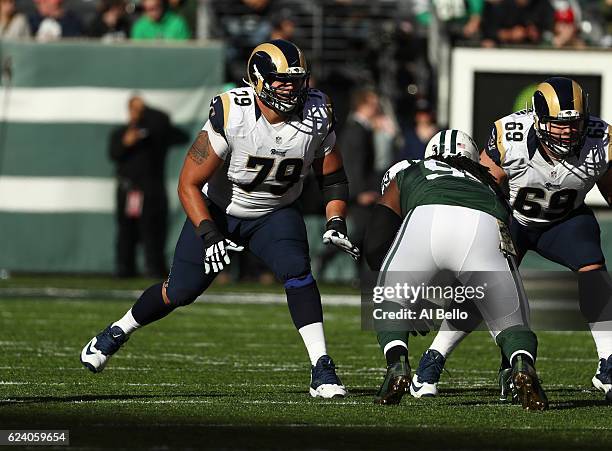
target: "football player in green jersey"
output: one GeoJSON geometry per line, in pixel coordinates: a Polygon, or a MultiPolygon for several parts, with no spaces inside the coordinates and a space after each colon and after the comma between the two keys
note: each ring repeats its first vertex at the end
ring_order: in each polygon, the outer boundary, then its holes
{"type": "Polygon", "coordinates": [[[379,343],[387,361],[387,374],[374,402],[382,404],[398,404],[410,385],[410,370],[408,362],[408,333],[423,328],[423,322],[414,323],[422,318],[431,319],[431,314],[415,308],[427,297],[412,291],[412,300],[410,294],[389,292],[388,288],[403,286],[424,290],[443,271],[450,272],[463,287],[472,287],[473,293],[480,292],[481,296],[472,296],[473,303],[484,319],[495,341],[512,363],[515,393],[526,410],[544,410],[549,405],[534,368],[537,351],[537,338],[528,325],[528,305],[513,257],[513,247],[507,229],[510,211],[497,184],[486,168],[478,164],[479,152],[472,138],[458,130],[443,130],[428,143],[423,161],[403,161],[390,168],[383,180],[383,195],[372,217],[365,242],[365,256],[371,268],[379,272],[375,290],[388,296],[377,300],[382,308],[374,315],[379,343]],[[397,318],[402,318],[404,328],[398,326],[397,318]],[[409,311],[405,320],[400,313],[409,311]]]}

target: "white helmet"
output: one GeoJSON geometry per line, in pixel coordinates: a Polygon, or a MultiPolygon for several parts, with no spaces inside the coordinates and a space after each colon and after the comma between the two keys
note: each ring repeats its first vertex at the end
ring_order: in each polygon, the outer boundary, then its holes
{"type": "Polygon", "coordinates": [[[479,162],[479,151],[475,142],[468,134],[456,129],[448,129],[439,132],[431,138],[426,147],[424,158],[435,156],[441,156],[448,157],[462,155],[476,162],[479,162]]]}

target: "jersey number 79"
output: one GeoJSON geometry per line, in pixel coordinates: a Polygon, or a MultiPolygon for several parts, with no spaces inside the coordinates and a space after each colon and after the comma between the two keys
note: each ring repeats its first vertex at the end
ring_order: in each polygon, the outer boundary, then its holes
{"type": "Polygon", "coordinates": [[[263,184],[272,170],[276,160],[275,158],[271,158],[252,156],[250,155],[245,167],[252,169],[260,166],[261,168],[257,174],[251,182],[247,184],[239,184],[240,188],[248,192],[252,192],[259,187],[259,190],[270,192],[271,194],[280,196],[287,192],[292,186],[300,180],[301,173],[303,166],[303,160],[298,158],[289,158],[281,160],[278,166],[274,177],[275,181],[280,182],[282,185],[270,184],[263,184]]]}

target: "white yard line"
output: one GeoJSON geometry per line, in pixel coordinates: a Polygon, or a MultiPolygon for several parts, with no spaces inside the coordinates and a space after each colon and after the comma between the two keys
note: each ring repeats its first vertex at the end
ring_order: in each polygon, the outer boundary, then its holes
{"type": "MultiPolygon", "coordinates": [[[[39,288],[16,288],[0,288],[0,298],[5,297],[45,297],[63,299],[127,299],[134,300],[141,296],[142,290],[128,290],[110,289],[106,290],[96,289],[80,289],[47,287],[39,288]]],[[[198,302],[222,304],[286,304],[286,297],[281,293],[262,293],[228,292],[226,293],[205,293],[197,298],[198,302]]],[[[566,300],[550,299],[530,299],[530,309],[537,311],[578,311],[578,304],[566,300]]],[[[322,304],[333,306],[359,306],[362,298],[358,295],[344,295],[340,294],[332,295],[322,294],[322,304]]]]}

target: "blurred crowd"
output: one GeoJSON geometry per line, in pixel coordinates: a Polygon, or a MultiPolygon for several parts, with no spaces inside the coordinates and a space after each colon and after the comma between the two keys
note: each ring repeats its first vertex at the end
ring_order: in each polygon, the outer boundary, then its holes
{"type": "MultiPolygon", "coordinates": [[[[378,183],[385,169],[400,159],[422,157],[426,141],[446,124],[439,124],[436,115],[436,59],[430,50],[444,41],[451,46],[470,46],[487,48],[511,46],[574,49],[589,47],[612,47],[612,0],[225,0],[0,0],[0,39],[25,39],[46,42],[69,38],[96,39],[106,42],[129,40],[169,40],[214,39],[223,41],[226,48],[226,77],[228,82],[240,85],[244,76],[245,63],[253,47],[268,39],[290,39],[305,51],[312,73],[310,84],[331,95],[338,122],[337,129],[341,145],[352,152],[347,171],[352,186],[351,207],[358,243],[363,221],[378,195],[378,183]]],[[[321,200],[314,181],[305,184],[304,204],[306,213],[321,213],[321,200]]],[[[321,271],[334,256],[326,253],[315,260],[321,271]]]]}
{"type": "Polygon", "coordinates": [[[395,126],[397,154],[405,153],[401,142],[411,143],[423,133],[415,131],[422,121],[431,121],[436,97],[436,61],[431,54],[432,40],[444,40],[452,45],[482,46],[486,48],[502,46],[532,46],[562,48],[612,47],[612,0],[315,0],[306,2],[293,0],[0,0],[0,37],[4,39],[29,39],[44,42],[67,38],[98,39],[107,42],[126,40],[168,40],[221,39],[227,47],[227,80],[239,85],[244,75],[244,63],[253,47],[264,40],[281,38],[295,41],[307,53],[313,75],[311,83],[333,95],[341,128],[349,113],[351,92],[356,88],[366,86],[378,87],[380,96],[387,101],[382,108],[397,119],[395,126]]]}
{"type": "MultiPolygon", "coordinates": [[[[4,39],[31,39],[44,42],[67,38],[98,39],[107,42],[126,40],[165,40],[220,39],[227,45],[227,80],[239,84],[244,76],[244,63],[253,47],[264,40],[281,38],[295,41],[307,54],[312,67],[313,83],[333,94],[341,124],[348,115],[351,88],[366,85],[378,86],[383,98],[393,100],[389,106],[397,118],[411,117],[410,122],[418,122],[416,111],[427,109],[425,105],[435,99],[435,62],[429,53],[433,32],[453,45],[466,45],[487,47],[506,46],[533,46],[563,48],[612,47],[612,0],[315,0],[307,2],[292,0],[0,0],[0,37],[4,39]]],[[[399,120],[399,131],[405,135],[405,121],[399,120]]],[[[427,117],[426,111],[418,119],[427,117]]]]}

